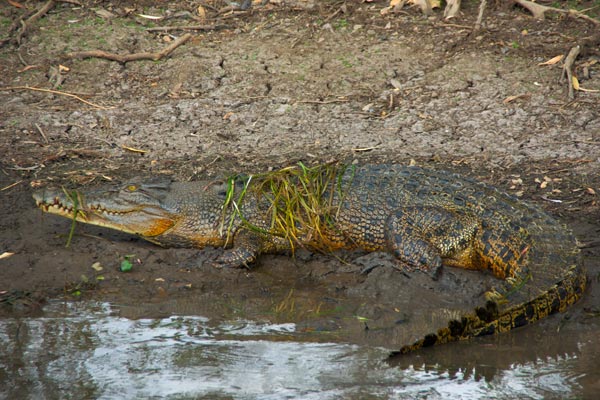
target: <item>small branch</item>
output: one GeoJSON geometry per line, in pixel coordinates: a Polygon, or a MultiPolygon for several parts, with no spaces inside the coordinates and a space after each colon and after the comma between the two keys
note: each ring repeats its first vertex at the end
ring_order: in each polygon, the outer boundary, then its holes
{"type": "Polygon", "coordinates": [[[562,9],[548,6],[541,5],[528,0],[513,0],[518,4],[531,12],[534,18],[543,20],[545,17],[545,12],[554,12],[566,14],[579,18],[583,19],[596,25],[600,25],[600,21],[586,15],[580,11],[571,9],[567,10],[562,9]]]}
{"type": "Polygon", "coordinates": [[[472,27],[467,25],[463,25],[450,23],[437,23],[438,26],[454,28],[467,29],[472,29],[472,27]]]}
{"type": "Polygon", "coordinates": [[[123,55],[116,54],[99,50],[76,52],[66,54],[66,57],[71,58],[82,58],[82,59],[95,57],[98,58],[103,58],[124,64],[130,61],[145,60],[150,60],[157,61],[167,56],[178,47],[188,41],[193,35],[189,33],[185,34],[159,52],[150,53],[146,52],[123,55]]]}
{"type": "MultiPolygon", "coordinates": [[[[0,191],[4,191],[9,189],[23,182],[23,180],[21,180],[16,182],[15,182],[11,184],[0,189],[0,191]]],[[[5,252],[4,254],[6,254],[5,252]]]]}
{"type": "Polygon", "coordinates": [[[324,104],[322,105],[328,104],[339,103],[348,102],[351,100],[343,99],[337,99],[333,100],[327,100],[323,101],[315,100],[300,100],[293,103],[295,104],[324,104]]]}
{"type": "Polygon", "coordinates": [[[38,11],[31,15],[33,11],[28,11],[20,18],[15,20],[11,25],[6,33],[9,34],[15,31],[21,26],[21,31],[18,32],[15,38],[6,38],[0,41],[0,48],[7,44],[13,42],[20,45],[22,39],[25,35],[27,28],[35,21],[43,16],[51,10],[57,2],[65,3],[69,3],[81,6],[81,3],[76,0],[60,0],[54,1],[50,0],[41,7],[38,11]]]}
{"type": "Polygon", "coordinates": [[[416,4],[420,7],[423,14],[428,16],[432,14],[432,8],[430,0],[416,0],[415,3],[416,4]]]}
{"type": "Polygon", "coordinates": [[[38,11],[26,20],[27,21],[22,22],[22,30],[17,34],[16,41],[19,46],[21,41],[27,30],[27,27],[39,19],[43,16],[54,7],[55,3],[56,4],[54,0],[50,0],[43,5],[38,11]]]}
{"type": "Polygon", "coordinates": [[[47,145],[49,142],[49,141],[43,130],[42,130],[40,126],[36,123],[35,126],[40,134],[44,140],[47,145]]]}
{"type": "Polygon", "coordinates": [[[461,0],[448,0],[444,11],[444,19],[447,20],[453,18],[457,15],[460,10],[461,2],[461,0]]]}
{"type": "Polygon", "coordinates": [[[480,6],[479,7],[479,11],[475,26],[474,25],[474,30],[476,31],[480,30],[484,12],[487,4],[487,0],[481,0],[480,6]]]}
{"type": "Polygon", "coordinates": [[[180,30],[187,31],[192,30],[190,31],[194,31],[205,30],[203,31],[211,30],[224,29],[229,27],[226,25],[190,25],[188,26],[168,26],[149,28],[146,29],[147,32],[163,32],[180,30]]]}
{"type": "Polygon", "coordinates": [[[34,87],[24,86],[12,86],[10,87],[0,87],[0,91],[17,90],[28,90],[37,91],[56,94],[60,95],[74,98],[82,102],[95,108],[106,110],[115,107],[107,107],[101,106],[83,99],[76,95],[70,93],[54,90],[34,87]]]}
{"type": "Polygon", "coordinates": [[[578,45],[571,48],[564,62],[562,75],[561,76],[561,80],[564,80],[567,76],[568,86],[568,95],[570,100],[574,99],[573,74],[573,67],[575,60],[579,54],[581,47],[578,45]]]}

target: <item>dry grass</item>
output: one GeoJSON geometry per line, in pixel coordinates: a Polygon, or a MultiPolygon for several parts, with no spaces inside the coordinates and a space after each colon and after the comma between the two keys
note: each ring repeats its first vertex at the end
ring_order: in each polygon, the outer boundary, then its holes
{"type": "Polygon", "coordinates": [[[266,173],[244,177],[244,186],[236,195],[235,182],[239,181],[239,177],[232,177],[228,179],[227,194],[224,206],[224,214],[231,211],[227,229],[229,233],[237,216],[246,228],[260,233],[282,237],[289,241],[292,249],[300,243],[326,243],[325,228],[331,228],[333,220],[339,209],[341,201],[333,202],[336,194],[339,199],[343,198],[345,191],[343,186],[342,177],[347,169],[354,167],[336,163],[332,163],[308,167],[301,163],[297,165],[266,173]],[[242,203],[250,193],[253,201],[266,201],[269,206],[268,213],[270,219],[268,227],[261,227],[249,222],[242,212],[242,203]]]}

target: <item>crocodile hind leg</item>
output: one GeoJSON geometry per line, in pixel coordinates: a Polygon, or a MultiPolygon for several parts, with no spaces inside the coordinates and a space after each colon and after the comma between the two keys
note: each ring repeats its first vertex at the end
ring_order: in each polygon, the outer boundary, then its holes
{"type": "Polygon", "coordinates": [[[412,206],[397,210],[389,216],[386,222],[384,233],[384,237],[387,248],[403,263],[409,266],[427,272],[435,276],[443,263],[449,265],[472,269],[477,267],[473,266],[474,239],[481,226],[479,220],[473,215],[444,208],[440,206],[412,206]]]}

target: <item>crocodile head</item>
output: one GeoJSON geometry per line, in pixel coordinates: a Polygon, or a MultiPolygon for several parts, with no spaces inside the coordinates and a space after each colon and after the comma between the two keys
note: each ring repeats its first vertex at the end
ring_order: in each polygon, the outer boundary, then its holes
{"type": "Polygon", "coordinates": [[[139,182],[128,183],[119,188],[109,188],[83,192],[60,189],[38,191],[33,196],[38,207],[48,213],[62,216],[70,219],[75,218],[79,222],[105,227],[150,238],[163,235],[177,223],[177,210],[169,207],[169,203],[165,201],[168,196],[171,183],[167,180],[161,179],[143,183],[139,182]]]}
{"type": "Polygon", "coordinates": [[[223,233],[223,205],[226,194],[226,185],[213,182],[173,182],[165,178],[155,178],[148,181],[133,181],[118,187],[79,191],[71,191],[63,189],[39,191],[33,195],[38,207],[46,212],[71,219],[75,218],[79,222],[100,226],[138,235],[154,243],[167,246],[189,247],[220,246],[225,244],[227,235],[223,233]]]}

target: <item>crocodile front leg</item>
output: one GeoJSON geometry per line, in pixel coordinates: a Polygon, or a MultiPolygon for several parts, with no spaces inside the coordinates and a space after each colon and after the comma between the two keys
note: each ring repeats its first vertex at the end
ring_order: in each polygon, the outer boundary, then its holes
{"type": "Polygon", "coordinates": [[[242,268],[240,267],[250,268],[251,264],[255,262],[258,256],[265,253],[272,253],[292,250],[290,243],[287,239],[274,235],[260,233],[255,231],[242,228],[235,233],[232,247],[224,251],[215,261],[213,265],[218,268],[226,267],[231,268],[242,268]]]}
{"type": "Polygon", "coordinates": [[[218,268],[226,267],[229,268],[250,268],[250,264],[255,262],[259,254],[266,252],[268,249],[268,240],[265,235],[244,229],[237,231],[233,240],[233,245],[230,249],[226,249],[214,262],[214,266],[218,268]]]}
{"type": "Polygon", "coordinates": [[[473,268],[472,263],[474,248],[473,244],[475,236],[480,228],[481,224],[475,216],[465,213],[447,209],[440,206],[416,206],[412,207],[406,207],[396,211],[388,217],[384,230],[384,238],[388,249],[401,261],[408,266],[427,272],[435,277],[442,264],[442,259],[449,265],[467,268],[473,268]]]}

